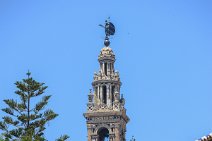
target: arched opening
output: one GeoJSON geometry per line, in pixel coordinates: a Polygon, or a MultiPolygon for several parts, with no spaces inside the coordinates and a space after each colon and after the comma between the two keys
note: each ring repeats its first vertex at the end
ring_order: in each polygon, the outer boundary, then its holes
{"type": "Polygon", "coordinates": [[[107,75],[107,63],[105,63],[104,65],[105,69],[104,67],[106,77],[107,75]]]}
{"type": "Polygon", "coordinates": [[[94,93],[95,91],[95,96],[98,97],[98,87],[96,85],[95,89],[94,93]]]}
{"type": "Polygon", "coordinates": [[[112,105],[114,101],[115,88],[115,86],[112,86],[112,91],[111,89],[112,93],[112,105]]]}
{"type": "Polygon", "coordinates": [[[103,87],[103,103],[106,104],[107,104],[107,90],[105,84],[103,87]]]}
{"type": "Polygon", "coordinates": [[[100,128],[98,132],[98,141],[109,141],[109,130],[106,128],[100,128]]]}

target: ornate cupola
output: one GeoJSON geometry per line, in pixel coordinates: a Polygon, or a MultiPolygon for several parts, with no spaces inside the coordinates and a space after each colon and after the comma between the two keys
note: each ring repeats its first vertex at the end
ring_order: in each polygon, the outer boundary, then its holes
{"type": "Polygon", "coordinates": [[[106,20],[105,27],[104,25],[106,35],[104,43],[105,46],[101,49],[98,59],[100,66],[99,72],[94,74],[92,85],[93,91],[91,89],[88,95],[87,112],[83,114],[86,119],[88,134],[88,141],[125,141],[126,125],[128,123],[129,119],[126,114],[126,110],[124,106],[125,102],[124,98],[120,96],[120,90],[121,84],[119,74],[114,68],[115,58],[113,51],[109,46],[110,45],[109,36],[115,34],[115,29],[114,25],[110,22],[106,20]]]}

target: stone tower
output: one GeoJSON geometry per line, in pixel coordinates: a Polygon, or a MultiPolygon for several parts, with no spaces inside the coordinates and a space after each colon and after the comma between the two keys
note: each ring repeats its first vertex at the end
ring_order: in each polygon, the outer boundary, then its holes
{"type": "Polygon", "coordinates": [[[98,59],[100,66],[99,72],[94,74],[92,85],[93,88],[88,95],[87,111],[83,114],[86,119],[87,129],[87,140],[90,141],[126,141],[125,137],[126,129],[126,124],[128,123],[129,119],[126,114],[126,110],[124,106],[125,104],[125,99],[120,94],[121,81],[120,80],[119,74],[114,68],[115,56],[112,50],[109,46],[109,42],[108,37],[105,41],[105,47],[102,48],[98,57],[98,59]]]}

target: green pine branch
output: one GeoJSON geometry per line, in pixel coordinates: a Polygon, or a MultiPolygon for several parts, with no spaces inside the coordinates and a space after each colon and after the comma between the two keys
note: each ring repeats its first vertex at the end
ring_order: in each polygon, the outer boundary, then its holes
{"type": "Polygon", "coordinates": [[[63,135],[59,138],[55,140],[58,141],[64,141],[68,139],[70,137],[67,135],[63,135]]]}
{"type": "MultiPolygon", "coordinates": [[[[2,109],[2,111],[6,113],[8,115],[1,118],[4,121],[0,121],[0,128],[3,132],[3,137],[5,141],[13,140],[30,141],[46,141],[45,137],[44,136],[44,132],[46,128],[46,124],[50,121],[54,119],[58,116],[53,110],[49,109],[45,110],[46,107],[51,97],[51,95],[43,96],[39,102],[35,103],[40,96],[44,94],[46,89],[47,89],[47,86],[43,83],[38,82],[31,77],[31,74],[28,70],[27,74],[27,78],[26,79],[22,79],[22,81],[17,81],[15,84],[17,88],[15,92],[15,94],[19,96],[19,100],[9,99],[4,100],[4,102],[7,106],[8,107],[2,109]],[[31,104],[34,103],[36,104],[31,104]]],[[[70,138],[66,135],[60,137],[57,141],[64,141],[70,138]]]]}

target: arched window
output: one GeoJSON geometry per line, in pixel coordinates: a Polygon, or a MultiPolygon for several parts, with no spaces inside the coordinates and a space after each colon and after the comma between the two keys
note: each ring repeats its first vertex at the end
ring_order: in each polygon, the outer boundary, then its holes
{"type": "Polygon", "coordinates": [[[107,90],[105,84],[103,87],[103,103],[106,104],[107,104],[107,90]]]}
{"type": "Polygon", "coordinates": [[[98,141],[109,141],[109,130],[107,128],[103,127],[104,128],[100,128],[97,133],[98,133],[98,141]]]}

